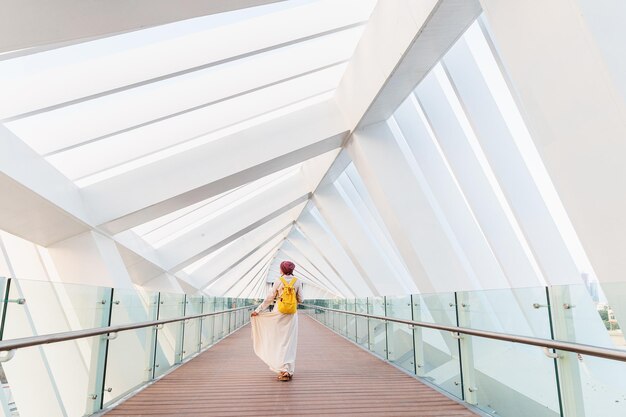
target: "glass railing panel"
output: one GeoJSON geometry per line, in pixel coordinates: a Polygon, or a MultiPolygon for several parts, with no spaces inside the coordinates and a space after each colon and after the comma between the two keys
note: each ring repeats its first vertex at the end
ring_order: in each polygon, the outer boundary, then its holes
{"type": "MultiPolygon", "coordinates": [[[[130,331],[119,332],[116,338],[108,342],[104,399],[105,406],[117,400],[152,379],[153,373],[156,332],[154,326],[130,331]]],[[[156,320],[159,294],[155,292],[130,289],[115,289],[113,295],[113,301],[111,313],[111,325],[118,325],[143,322],[156,320]]]]}
{"type": "MultiPolygon", "coordinates": [[[[341,335],[346,336],[347,336],[347,327],[348,317],[349,315],[341,313],[339,313],[338,316],[338,331],[341,335]]],[[[339,299],[341,300],[338,300],[338,306],[337,308],[343,311],[347,311],[347,300],[343,299],[339,299]]]]}
{"type": "Polygon", "coordinates": [[[6,321],[3,336],[4,340],[22,337],[100,327],[108,324],[108,312],[110,307],[111,289],[103,287],[42,281],[16,280],[10,280],[6,315],[12,319],[6,321]]]}
{"type": "MultiPolygon", "coordinates": [[[[225,334],[225,330],[228,326],[228,322],[224,314],[219,314],[214,316],[214,332],[213,343],[214,343],[223,338],[225,334]]],[[[225,299],[221,297],[215,297],[215,312],[223,311],[225,306],[225,299]]]]}
{"type": "MultiPolygon", "coordinates": [[[[97,337],[19,350],[11,360],[1,365],[14,401],[22,415],[45,416],[64,415],[83,415],[92,407],[98,406],[102,398],[101,387],[104,370],[104,342],[97,337]],[[96,401],[86,401],[87,392],[93,391],[98,393],[96,401]],[[37,400],[33,401],[33,393],[37,393],[37,400]]],[[[4,340],[54,333],[86,329],[108,325],[112,289],[101,287],[39,281],[17,280],[8,281],[8,297],[3,305],[6,309],[3,333],[4,340]]]]}
{"type": "MultiPolygon", "coordinates": [[[[619,313],[625,314],[626,299],[622,298],[626,293],[626,283],[602,284],[601,289],[597,283],[589,283],[585,285],[556,286],[550,288],[555,338],[560,340],[625,350],[626,345],[620,326],[626,319],[621,317],[619,313]]],[[[557,351],[561,358],[558,362],[565,414],[571,413],[571,408],[584,410],[586,416],[595,415],[606,417],[626,416],[626,363],[561,351],[557,351]]]]}
{"type": "MultiPolygon", "coordinates": [[[[386,322],[383,320],[369,319],[369,350],[386,359],[387,348],[386,329],[386,322]]],[[[368,314],[381,316],[385,316],[385,304],[384,297],[368,297],[368,314]]]]}
{"type": "Polygon", "coordinates": [[[483,330],[551,339],[550,318],[548,307],[546,287],[531,287],[533,288],[504,289],[457,292],[460,326],[483,330]]]}
{"type": "MultiPolygon", "coordinates": [[[[214,323],[215,319],[214,316],[209,316],[202,319],[201,348],[203,349],[209,346],[213,343],[214,336],[214,323]]],[[[213,297],[203,296],[203,313],[209,313],[215,311],[215,301],[213,297]]]]}
{"type": "MultiPolygon", "coordinates": [[[[225,313],[219,315],[222,316],[222,324],[221,337],[223,337],[227,336],[230,332],[231,313],[225,313]]],[[[223,298],[222,300],[223,304],[222,311],[230,309],[230,302],[231,304],[230,298],[223,298]]]]}
{"type": "Polygon", "coordinates": [[[492,415],[516,417],[556,417],[560,416],[558,395],[554,360],[548,357],[537,347],[464,335],[462,341],[463,372],[465,392],[465,400],[492,415]]]}
{"type": "MultiPolygon", "coordinates": [[[[327,319],[327,324],[331,329],[334,328],[334,323],[335,313],[333,312],[328,312],[327,310],[326,321],[327,319]]],[[[326,300],[325,306],[329,308],[333,308],[334,307],[333,300],[326,300]]]]}
{"type": "Polygon", "coordinates": [[[61,417],[90,415],[101,409],[102,393],[102,386],[94,383],[93,376],[101,373],[104,366],[104,347],[99,354],[95,354],[103,343],[102,336],[82,338],[79,343],[75,341],[66,341],[40,346],[36,346],[19,349],[12,360],[2,364],[3,369],[16,368],[20,371],[7,373],[2,389],[6,392],[10,386],[15,401],[13,416],[61,417]]]}
{"type": "MultiPolygon", "coordinates": [[[[444,390],[459,398],[463,398],[459,348],[459,341],[449,332],[418,327],[414,329],[415,361],[417,375],[429,381],[444,390]]],[[[455,297],[454,293],[443,293],[441,294],[431,294],[413,295],[413,320],[418,321],[443,324],[453,326],[457,326],[456,319],[455,297]]]]}
{"type": "MultiPolygon", "coordinates": [[[[182,361],[183,322],[175,322],[163,325],[161,329],[157,331],[157,342],[155,366],[155,377],[161,376],[176,364],[182,361]]],[[[159,320],[182,317],[184,313],[185,299],[185,294],[179,294],[161,293],[158,316],[159,320]]]]}
{"type": "MultiPolygon", "coordinates": [[[[326,325],[326,311],[322,309],[315,309],[314,314],[314,318],[319,321],[323,324],[326,325]]],[[[324,306],[324,304],[323,300],[315,300],[315,305],[322,307],[324,306]]]]}
{"type": "MultiPolygon", "coordinates": [[[[369,332],[368,319],[364,317],[356,317],[356,329],[357,343],[362,346],[367,348],[369,341],[369,332]]],[[[367,314],[367,298],[361,298],[356,300],[356,312],[361,313],[367,314]]]]}
{"type": "MultiPolygon", "coordinates": [[[[414,373],[415,371],[414,341],[412,329],[408,325],[397,323],[387,322],[387,330],[388,360],[405,369],[414,373]]],[[[386,316],[389,317],[412,320],[411,295],[402,297],[385,297],[386,309],[386,316]]]]}
{"type": "MultiPolygon", "coordinates": [[[[182,354],[183,360],[199,352],[201,347],[200,338],[201,324],[202,320],[199,318],[194,319],[189,319],[184,321],[183,348],[182,354]]],[[[186,296],[185,313],[185,317],[201,314],[203,306],[203,296],[186,296]]]]}
{"type": "MultiPolygon", "coordinates": [[[[338,331],[339,327],[339,315],[340,314],[335,311],[330,312],[331,319],[331,323],[330,328],[334,330],[334,331],[338,331]]],[[[337,300],[330,300],[330,304],[329,307],[331,308],[338,309],[339,307],[339,301],[337,300]]]]}
{"type": "MultiPolygon", "coordinates": [[[[351,341],[356,341],[356,316],[352,315],[346,315],[346,335],[351,341]]],[[[352,312],[356,311],[356,299],[346,299],[346,310],[352,312]]]]}
{"type": "MultiPolygon", "coordinates": [[[[463,363],[463,374],[466,400],[487,412],[505,416],[558,416],[560,412],[556,374],[554,360],[547,357],[540,348],[521,344],[511,343],[464,335],[461,343],[463,363]],[[521,383],[531,374],[533,383],[521,383]]],[[[552,337],[546,289],[540,288],[508,289],[464,292],[457,293],[459,326],[504,333],[546,338],[552,337]]]]}

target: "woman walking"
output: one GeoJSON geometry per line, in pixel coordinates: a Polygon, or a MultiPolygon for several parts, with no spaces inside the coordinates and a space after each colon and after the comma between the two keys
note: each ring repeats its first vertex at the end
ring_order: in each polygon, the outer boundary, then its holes
{"type": "Polygon", "coordinates": [[[303,301],[301,281],[293,276],[295,265],[289,261],[283,261],[280,265],[281,277],[275,281],[272,289],[263,302],[251,315],[253,319],[251,321],[254,353],[267,364],[271,370],[277,373],[279,381],[290,381],[294,373],[297,344],[298,321],[297,312],[297,304],[303,301]],[[277,304],[271,313],[265,311],[270,304],[277,297],[277,304]]]}

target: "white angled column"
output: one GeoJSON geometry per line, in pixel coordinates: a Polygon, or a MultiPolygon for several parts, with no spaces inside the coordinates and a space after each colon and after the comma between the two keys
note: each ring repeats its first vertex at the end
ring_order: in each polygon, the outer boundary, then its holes
{"type": "Polygon", "coordinates": [[[356,167],[372,199],[384,221],[416,284],[421,292],[434,292],[476,288],[476,280],[472,277],[473,273],[462,259],[464,255],[453,242],[454,237],[446,232],[445,219],[437,215],[438,207],[432,207],[434,202],[427,194],[410,168],[386,123],[379,123],[355,132],[353,141],[349,144],[348,149],[356,167]]]}
{"type": "Polygon", "coordinates": [[[626,232],[624,186],[626,182],[626,106],[623,92],[624,78],[623,71],[616,70],[624,65],[623,40],[623,4],[614,1],[598,2],[568,0],[509,2],[481,0],[493,42],[513,88],[525,121],[541,158],[579,239],[619,319],[626,317],[626,306],[623,302],[623,286],[612,286],[608,283],[623,281],[626,268],[626,232]]]}
{"type": "MultiPolygon", "coordinates": [[[[456,44],[446,56],[444,61],[449,75],[463,104],[467,114],[476,132],[476,137],[488,161],[548,283],[553,285],[581,283],[581,275],[563,239],[544,199],[516,142],[526,139],[526,137],[516,138],[505,116],[515,111],[513,102],[504,102],[507,97],[504,82],[499,76],[498,68],[478,25],[474,25],[466,36],[456,44]],[[494,96],[487,82],[488,76],[494,89],[500,87],[499,96],[494,96]],[[502,97],[499,104],[496,97],[502,97]]],[[[524,133],[517,131],[518,137],[524,133]]]]}
{"type": "Polygon", "coordinates": [[[510,213],[495,178],[476,143],[475,135],[466,119],[453,90],[449,85],[441,68],[437,67],[416,88],[415,93],[427,118],[439,146],[467,201],[508,278],[511,287],[520,287],[541,285],[539,272],[512,215],[510,213]]]}

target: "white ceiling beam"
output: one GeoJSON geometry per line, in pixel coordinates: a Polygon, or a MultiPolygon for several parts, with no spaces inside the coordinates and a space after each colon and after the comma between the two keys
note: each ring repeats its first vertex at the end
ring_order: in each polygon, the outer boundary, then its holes
{"type": "Polygon", "coordinates": [[[266,226],[273,222],[269,222],[263,225],[238,239],[222,251],[209,262],[190,274],[193,277],[198,280],[204,281],[203,289],[235,267],[263,246],[278,236],[284,237],[293,222],[288,223],[275,231],[275,227],[270,230],[266,226]],[[264,233],[259,233],[261,229],[267,229],[264,233]],[[267,237],[268,230],[271,236],[267,237]]]}
{"type": "Polygon", "coordinates": [[[303,264],[298,255],[294,256],[294,254],[290,252],[286,252],[284,246],[281,246],[278,251],[275,259],[270,268],[269,272],[276,277],[281,277],[280,266],[281,259],[292,259],[296,265],[296,270],[293,275],[302,280],[305,283],[316,286],[334,294],[339,297],[341,293],[337,290],[332,290],[328,289],[328,285],[322,282],[322,280],[307,268],[303,264]]]}
{"type": "Polygon", "coordinates": [[[297,222],[298,228],[306,237],[329,261],[338,272],[338,274],[354,292],[357,297],[371,296],[372,294],[366,282],[361,275],[358,266],[354,264],[348,253],[345,251],[337,237],[326,223],[322,224],[323,219],[315,217],[311,212],[303,212],[297,222]]]}
{"type": "MultiPolygon", "coordinates": [[[[278,242],[270,242],[256,252],[237,267],[229,272],[213,285],[209,290],[225,295],[229,294],[231,290],[239,284],[244,285],[250,283],[263,267],[270,262],[272,257],[282,242],[279,238],[278,242]],[[252,271],[256,270],[258,268],[260,269],[251,276],[252,271]]],[[[242,291],[238,289],[237,293],[242,291]]]]}
{"type": "Polygon", "coordinates": [[[293,241],[288,238],[282,245],[280,249],[283,253],[295,260],[300,270],[300,275],[304,271],[307,277],[313,277],[319,284],[333,292],[343,296],[347,296],[349,292],[345,288],[341,290],[332,278],[330,278],[322,271],[321,267],[314,263],[306,253],[293,243],[293,241]]]}
{"type": "Polygon", "coordinates": [[[348,133],[343,119],[333,99],[222,138],[89,186],[82,190],[86,203],[93,213],[94,221],[110,233],[117,233],[231,189],[340,147],[348,133]]]}
{"type": "Polygon", "coordinates": [[[2,193],[0,200],[0,229],[43,246],[47,246],[89,230],[89,220],[78,190],[76,186],[5,127],[0,124],[0,189],[2,193]]]}
{"type": "Polygon", "coordinates": [[[160,247],[157,251],[168,269],[173,268],[179,270],[181,265],[189,266],[188,258],[198,260],[197,253],[204,253],[207,247],[215,248],[216,245],[234,235],[242,236],[240,232],[247,229],[252,225],[260,226],[306,201],[310,191],[306,185],[300,172],[296,172],[295,174],[272,184],[267,188],[244,201],[235,200],[233,204],[225,207],[223,212],[215,215],[210,219],[204,220],[204,223],[190,230],[160,247]]]}
{"type": "Polygon", "coordinates": [[[316,268],[325,279],[332,283],[338,292],[345,296],[357,297],[355,293],[345,281],[332,264],[328,263],[328,259],[322,254],[314,243],[310,241],[302,231],[298,227],[294,227],[287,239],[288,243],[296,249],[306,261],[316,268]]]}
{"type": "Polygon", "coordinates": [[[244,262],[264,247],[268,245],[274,247],[281,242],[285,237],[281,235],[288,226],[286,227],[273,236],[262,244],[255,248],[251,251],[247,253],[227,268],[222,271],[217,275],[209,280],[203,285],[201,289],[204,289],[218,280],[229,273],[239,265],[244,262]]]}
{"type": "Polygon", "coordinates": [[[236,298],[246,298],[250,298],[251,294],[254,294],[262,285],[263,281],[263,277],[269,267],[271,263],[271,257],[270,260],[257,272],[246,286],[237,294],[236,298]],[[250,291],[246,292],[250,287],[250,291]],[[247,295],[244,297],[244,293],[247,295]],[[252,285],[252,287],[249,286],[252,285]]]}
{"type": "Polygon", "coordinates": [[[337,90],[336,97],[341,108],[348,120],[352,131],[358,126],[386,120],[426,74],[482,11],[478,0],[432,0],[424,1],[410,0],[408,1],[379,1],[372,14],[344,76],[337,90]]]}
{"type": "Polygon", "coordinates": [[[310,193],[299,197],[251,224],[225,237],[221,240],[211,246],[203,246],[203,249],[192,255],[187,254],[177,258],[178,253],[174,254],[163,252],[167,257],[164,261],[166,267],[171,273],[175,273],[190,265],[208,254],[248,233],[280,215],[285,214],[292,222],[296,218],[304,206],[304,204],[310,197],[310,193]]]}
{"type": "Polygon", "coordinates": [[[3,11],[0,15],[0,53],[35,48],[35,52],[58,46],[65,46],[73,44],[188,19],[272,3],[278,0],[233,0],[225,1],[181,0],[174,2],[167,0],[140,0],[109,2],[74,0],[57,0],[53,2],[37,0],[8,0],[3,2],[3,11]]]}

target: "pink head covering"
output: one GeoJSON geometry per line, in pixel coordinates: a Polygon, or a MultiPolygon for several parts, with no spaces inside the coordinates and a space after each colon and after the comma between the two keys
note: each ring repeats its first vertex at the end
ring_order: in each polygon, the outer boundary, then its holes
{"type": "Polygon", "coordinates": [[[295,268],[295,264],[290,261],[282,261],[280,265],[281,272],[286,275],[292,275],[293,272],[295,268]]]}

